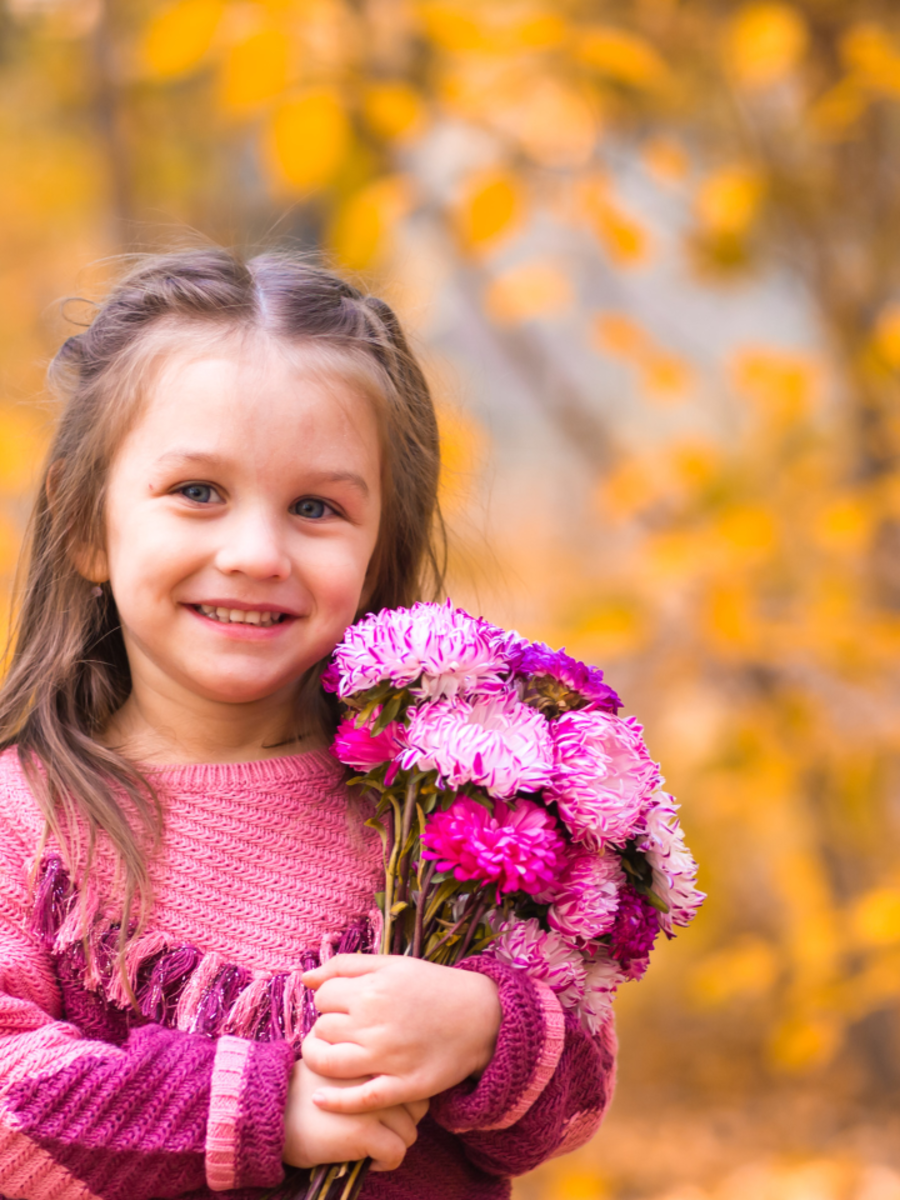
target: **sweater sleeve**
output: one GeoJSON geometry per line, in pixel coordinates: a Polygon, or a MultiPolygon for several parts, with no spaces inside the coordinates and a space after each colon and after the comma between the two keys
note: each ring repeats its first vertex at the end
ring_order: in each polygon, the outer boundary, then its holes
{"type": "Polygon", "coordinates": [[[491,977],[498,987],[503,1016],[494,1057],[477,1084],[467,1081],[433,1099],[429,1113],[441,1126],[458,1135],[469,1159],[480,1169],[494,1175],[517,1175],[531,1170],[548,1158],[574,1150],[594,1135],[611,1100],[615,1079],[616,1043],[611,1018],[594,1037],[584,1031],[577,1016],[563,1010],[551,989],[522,972],[484,956],[459,963],[460,969],[476,970],[491,977]]]}
{"type": "Polygon", "coordinates": [[[83,1036],[78,1027],[64,1019],[62,998],[50,955],[27,927],[28,907],[22,849],[0,824],[0,1194],[29,1200],[150,1200],[206,1189],[276,1186],[282,1179],[283,1118],[293,1053],[285,1042],[253,1043],[230,1037],[215,1040],[149,1023],[131,1031],[121,1046],[83,1036]]]}

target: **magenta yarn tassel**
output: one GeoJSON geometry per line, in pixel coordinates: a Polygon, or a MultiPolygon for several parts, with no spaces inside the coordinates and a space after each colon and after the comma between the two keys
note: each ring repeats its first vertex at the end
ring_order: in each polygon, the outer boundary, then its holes
{"type": "Polygon", "coordinates": [[[201,956],[200,951],[189,943],[155,956],[139,970],[136,991],[136,998],[142,1015],[148,1020],[156,1023],[167,1024],[173,1020],[177,1003],[201,956]]]}
{"type": "Polygon", "coordinates": [[[250,982],[250,972],[236,965],[226,964],[216,975],[201,997],[191,1024],[191,1031],[209,1036],[215,1036],[241,991],[250,982]]]}
{"type": "Polygon", "coordinates": [[[42,861],[33,908],[32,929],[37,934],[45,948],[52,949],[58,932],[70,911],[75,898],[68,874],[59,856],[51,856],[42,861]]]}

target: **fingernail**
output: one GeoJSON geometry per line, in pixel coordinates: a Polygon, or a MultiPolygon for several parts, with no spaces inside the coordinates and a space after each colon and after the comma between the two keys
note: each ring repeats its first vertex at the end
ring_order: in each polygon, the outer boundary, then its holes
{"type": "Polygon", "coordinates": [[[319,1104],[323,1103],[327,1099],[326,1092],[319,1090],[313,1094],[312,1099],[313,1103],[319,1104]]]}

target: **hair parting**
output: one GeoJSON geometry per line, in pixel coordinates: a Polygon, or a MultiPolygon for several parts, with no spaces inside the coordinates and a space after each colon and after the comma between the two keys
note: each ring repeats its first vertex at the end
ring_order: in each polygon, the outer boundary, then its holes
{"type": "MultiPolygon", "coordinates": [[[[106,480],[117,449],[140,414],[156,374],[173,355],[197,355],[221,339],[251,338],[355,381],[374,399],[383,441],[384,500],[378,540],[370,567],[367,612],[441,595],[447,543],[437,501],[439,446],[436,418],[427,382],[389,305],[363,294],[338,276],[287,255],[269,253],[247,260],[223,248],[205,248],[143,258],[114,286],[87,326],[64,342],[50,366],[49,382],[64,404],[30,521],[7,672],[0,691],[0,750],[15,745],[45,820],[44,844],[50,836],[58,843],[71,879],[88,879],[101,838],[112,848],[120,882],[119,967],[129,938],[142,930],[152,897],[148,863],[160,844],[164,817],[160,800],[138,766],[97,738],[130,694],[131,678],[115,600],[105,583],[98,594],[86,565],[103,547],[106,480]]],[[[320,663],[302,680],[298,708],[312,726],[331,731],[335,715],[319,684],[320,663]]]]}

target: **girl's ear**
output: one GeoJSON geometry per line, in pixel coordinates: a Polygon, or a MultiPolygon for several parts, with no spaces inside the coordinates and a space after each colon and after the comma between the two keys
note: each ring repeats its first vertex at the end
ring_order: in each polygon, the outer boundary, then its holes
{"type": "MultiPolygon", "coordinates": [[[[70,560],[80,575],[88,581],[97,584],[106,582],[109,578],[106,552],[81,542],[75,542],[67,549],[70,560]]],[[[48,505],[52,513],[57,508],[59,484],[63,463],[61,458],[50,465],[46,481],[46,493],[48,505]]]]}

